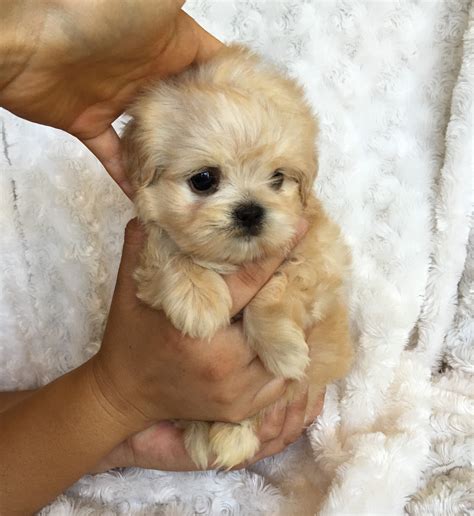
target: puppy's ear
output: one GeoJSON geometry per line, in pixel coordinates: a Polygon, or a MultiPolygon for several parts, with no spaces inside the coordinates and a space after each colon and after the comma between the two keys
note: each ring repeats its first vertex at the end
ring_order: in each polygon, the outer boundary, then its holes
{"type": "Polygon", "coordinates": [[[148,154],[145,136],[142,130],[138,127],[138,123],[135,119],[131,119],[127,124],[122,137],[122,141],[123,157],[126,173],[135,189],[146,187],[152,183],[159,172],[159,167],[153,162],[148,154]]]}
{"type": "Polygon", "coordinates": [[[313,114],[311,108],[304,102],[301,112],[300,121],[301,132],[299,136],[303,151],[298,157],[297,172],[294,177],[299,184],[299,189],[301,200],[305,207],[313,190],[313,186],[318,173],[319,163],[318,141],[319,127],[318,120],[313,114]]]}
{"type": "Polygon", "coordinates": [[[318,171],[318,162],[317,157],[315,154],[312,159],[308,160],[308,162],[303,166],[296,168],[294,172],[294,179],[298,182],[299,186],[299,192],[301,200],[303,206],[306,206],[308,199],[313,191],[313,187],[318,171]]]}

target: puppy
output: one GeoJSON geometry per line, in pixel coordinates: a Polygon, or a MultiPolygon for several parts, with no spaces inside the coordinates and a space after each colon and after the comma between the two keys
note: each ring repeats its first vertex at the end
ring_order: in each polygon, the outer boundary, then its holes
{"type": "MultiPolygon", "coordinates": [[[[309,384],[310,402],[316,398],[327,383],[346,374],[351,358],[344,280],[349,264],[349,255],[336,225],[328,219],[312,192],[317,169],[315,145],[317,125],[298,85],[244,47],[232,46],[223,50],[211,60],[178,76],[151,86],[130,109],[131,119],[123,133],[127,171],[136,189],[135,201],[139,217],[146,227],[148,239],[136,277],[139,298],[154,308],[163,310],[176,328],[193,337],[209,340],[219,328],[230,324],[231,297],[222,276],[235,270],[244,263],[288,250],[298,219],[303,216],[309,223],[309,231],[273,277],[243,311],[243,327],[248,341],[271,374],[295,381],[288,397],[294,396],[299,381],[309,384]],[[308,347],[306,334],[313,344],[308,347]]],[[[197,466],[207,467],[210,452],[217,457],[214,465],[229,468],[250,459],[260,447],[256,432],[260,415],[237,424],[196,422],[186,423],[185,444],[197,466]]]]}

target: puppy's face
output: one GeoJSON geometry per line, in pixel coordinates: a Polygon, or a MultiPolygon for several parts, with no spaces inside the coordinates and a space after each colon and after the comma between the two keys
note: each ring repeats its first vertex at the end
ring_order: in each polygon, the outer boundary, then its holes
{"type": "Polygon", "coordinates": [[[237,264],[280,251],[289,244],[311,188],[316,170],[314,151],[314,122],[306,109],[286,109],[261,94],[250,96],[233,87],[201,85],[191,81],[184,84],[162,85],[136,105],[133,113],[134,119],[127,129],[125,137],[128,146],[129,162],[137,189],[136,202],[141,219],[147,223],[159,225],[184,252],[205,261],[237,264]]]}

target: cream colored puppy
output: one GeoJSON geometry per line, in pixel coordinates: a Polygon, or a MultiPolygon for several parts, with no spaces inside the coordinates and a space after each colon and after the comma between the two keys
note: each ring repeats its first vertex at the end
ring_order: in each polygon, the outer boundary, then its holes
{"type": "MultiPolygon", "coordinates": [[[[243,47],[233,46],[223,50],[209,62],[149,88],[130,110],[131,120],[125,130],[124,139],[127,169],[137,191],[135,200],[139,216],[147,229],[148,239],[136,277],[139,297],[154,308],[163,309],[176,328],[194,337],[209,338],[220,328],[230,323],[231,297],[221,274],[229,273],[244,263],[285,250],[290,244],[298,219],[304,215],[311,227],[305,238],[292,252],[290,257],[246,308],[243,315],[244,332],[269,372],[299,382],[310,382],[310,400],[319,395],[325,384],[346,373],[351,356],[347,311],[343,289],[344,279],[349,262],[348,253],[337,228],[327,217],[311,191],[318,167],[315,146],[317,126],[300,88],[291,80],[243,47]],[[313,344],[310,350],[305,337],[308,333],[313,344]]],[[[193,459],[201,468],[208,466],[208,453],[216,454],[216,465],[229,468],[253,456],[260,446],[255,432],[259,417],[237,424],[187,422],[184,441],[193,459]]]]}

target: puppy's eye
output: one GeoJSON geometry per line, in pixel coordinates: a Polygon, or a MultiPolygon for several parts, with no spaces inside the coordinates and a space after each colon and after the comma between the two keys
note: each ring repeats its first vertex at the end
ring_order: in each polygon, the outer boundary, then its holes
{"type": "Polygon", "coordinates": [[[273,172],[273,173],[271,177],[271,185],[273,189],[278,190],[280,189],[282,185],[284,180],[284,176],[283,172],[279,169],[278,169],[273,172]]]}
{"type": "Polygon", "coordinates": [[[188,182],[192,190],[197,193],[209,195],[217,190],[220,178],[220,170],[215,167],[205,167],[197,172],[197,173],[190,178],[188,182]]]}

